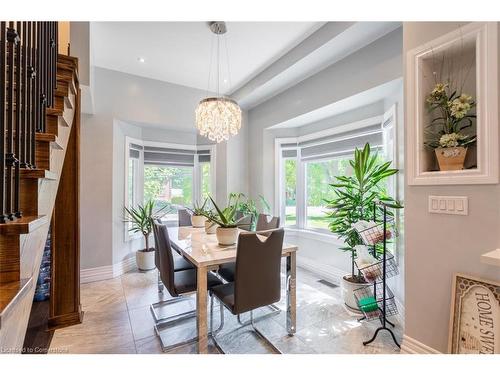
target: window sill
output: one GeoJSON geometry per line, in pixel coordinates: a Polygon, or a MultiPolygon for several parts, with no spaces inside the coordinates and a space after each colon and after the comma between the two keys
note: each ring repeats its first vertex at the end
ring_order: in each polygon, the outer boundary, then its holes
{"type": "Polygon", "coordinates": [[[285,227],[285,232],[288,234],[298,236],[309,239],[325,242],[335,245],[342,246],[344,245],[344,241],[342,240],[336,235],[322,231],[318,231],[309,229],[289,228],[285,227]]]}

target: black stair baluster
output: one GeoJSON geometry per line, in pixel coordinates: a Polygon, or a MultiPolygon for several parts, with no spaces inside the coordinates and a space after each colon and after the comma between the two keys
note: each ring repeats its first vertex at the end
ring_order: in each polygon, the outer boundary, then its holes
{"type": "Polygon", "coordinates": [[[23,130],[21,126],[21,114],[23,109],[21,95],[22,89],[21,85],[22,71],[23,69],[21,55],[21,36],[22,24],[19,20],[16,24],[17,37],[13,51],[15,51],[15,65],[16,69],[15,80],[16,89],[15,102],[16,100],[15,115],[14,146],[13,153],[14,181],[13,204],[13,212],[15,217],[19,218],[21,217],[20,206],[20,165],[21,137],[23,130]]]}
{"type": "Polygon", "coordinates": [[[13,205],[13,170],[15,166],[14,143],[14,129],[15,125],[14,108],[14,73],[15,69],[14,56],[18,36],[16,31],[14,28],[14,22],[10,20],[7,30],[8,54],[8,75],[7,98],[8,107],[7,118],[7,124],[6,167],[7,167],[6,174],[7,187],[6,192],[6,210],[8,218],[12,220],[14,218],[13,205]]]}
{"type": "Polygon", "coordinates": [[[39,113],[38,108],[39,101],[38,90],[38,62],[37,58],[38,28],[38,22],[32,22],[31,54],[32,78],[31,88],[32,92],[31,98],[32,98],[31,104],[32,108],[32,119],[30,132],[31,136],[31,164],[32,168],[36,168],[36,132],[38,128],[38,124],[39,122],[38,117],[39,113]]]}
{"type": "Polygon", "coordinates": [[[19,155],[20,165],[21,168],[26,168],[29,166],[29,162],[27,158],[28,140],[28,131],[27,114],[29,110],[27,105],[28,91],[28,65],[27,52],[28,22],[22,22],[21,43],[22,74],[21,93],[21,102],[22,106],[21,115],[20,151],[19,155]]]}
{"type": "Polygon", "coordinates": [[[0,22],[0,88],[0,132],[2,135],[2,142],[0,142],[0,215],[0,223],[4,223],[6,219],[5,210],[5,190],[6,185],[5,174],[5,142],[6,120],[5,92],[6,82],[6,29],[7,25],[6,22],[0,22]]]}

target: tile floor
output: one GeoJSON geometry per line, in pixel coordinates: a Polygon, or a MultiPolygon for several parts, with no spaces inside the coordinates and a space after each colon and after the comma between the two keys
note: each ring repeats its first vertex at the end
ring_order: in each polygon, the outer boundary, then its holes
{"type": "MultiPolygon", "coordinates": [[[[155,335],[149,305],[161,299],[170,299],[169,293],[158,294],[156,282],[157,278],[156,271],[144,273],[135,271],[125,274],[119,278],[81,285],[82,307],[85,313],[83,323],[79,325],[57,330],[53,337],[50,350],[59,353],[162,353],[159,338],[155,335]]],[[[398,353],[399,349],[393,344],[388,332],[382,332],[373,344],[366,346],[362,346],[362,341],[370,338],[378,326],[378,322],[357,322],[358,316],[347,311],[344,307],[341,299],[339,287],[333,288],[318,282],[319,277],[308,271],[298,268],[297,277],[297,334],[290,338],[285,331],[285,297],[277,305],[282,310],[279,314],[257,323],[261,331],[284,353],[294,354],[305,353],[353,354],[366,353],[398,353]]],[[[241,327],[234,316],[225,309],[225,326],[217,337],[220,345],[227,354],[245,354],[272,353],[271,349],[248,327],[241,327]]],[[[194,337],[196,330],[195,319],[190,319],[178,326],[169,328],[161,333],[166,344],[174,343],[180,340],[194,337]]],[[[194,299],[168,306],[167,315],[178,313],[194,307],[194,299]]],[[[168,352],[178,354],[196,353],[196,343],[177,348],[168,352]]],[[[395,331],[397,339],[401,341],[402,329],[395,316],[393,319],[396,324],[395,331]]],[[[220,353],[212,343],[209,347],[210,353],[220,353]]],[[[269,312],[269,309],[260,309],[254,316],[269,312]]],[[[219,317],[214,319],[218,326],[219,317]]]]}

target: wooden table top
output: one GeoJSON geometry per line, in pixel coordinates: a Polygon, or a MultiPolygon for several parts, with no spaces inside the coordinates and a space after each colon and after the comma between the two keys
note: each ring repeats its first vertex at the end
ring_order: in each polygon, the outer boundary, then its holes
{"type": "MultiPolygon", "coordinates": [[[[236,259],[236,245],[226,246],[219,245],[215,234],[206,234],[204,228],[182,227],[168,227],[170,241],[182,252],[184,256],[196,266],[211,266],[234,262],[236,259]]],[[[283,243],[283,257],[298,250],[297,245],[283,243]]]]}

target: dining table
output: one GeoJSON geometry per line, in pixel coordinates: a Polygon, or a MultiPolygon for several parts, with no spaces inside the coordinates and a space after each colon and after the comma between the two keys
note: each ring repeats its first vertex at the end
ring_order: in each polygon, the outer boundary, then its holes
{"type": "MultiPolygon", "coordinates": [[[[207,234],[204,228],[182,227],[168,227],[169,237],[173,248],[196,267],[197,271],[196,313],[198,353],[208,353],[208,340],[209,334],[208,329],[207,296],[207,272],[216,271],[223,264],[235,262],[237,253],[237,244],[227,246],[219,245],[215,234],[207,234]]],[[[286,328],[288,335],[293,336],[296,331],[296,253],[299,248],[295,245],[283,243],[282,256],[286,258],[286,315],[286,328]]],[[[255,276],[258,277],[258,269],[255,276]]]]}

